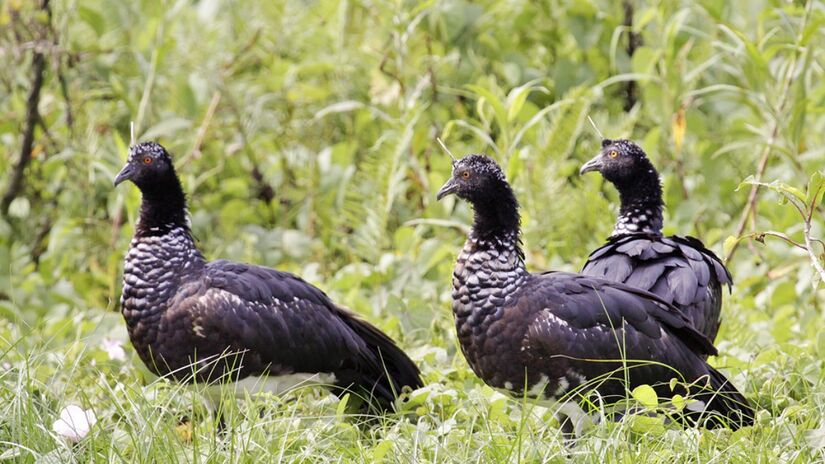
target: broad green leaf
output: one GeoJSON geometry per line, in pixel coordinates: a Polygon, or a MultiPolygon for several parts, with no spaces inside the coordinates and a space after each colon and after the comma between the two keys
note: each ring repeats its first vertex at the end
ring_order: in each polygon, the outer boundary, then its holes
{"type": "Polygon", "coordinates": [[[638,386],[632,390],[632,394],[633,398],[643,405],[648,408],[654,408],[658,406],[658,397],[654,389],[650,385],[644,384],[638,386]]]}
{"type": "Polygon", "coordinates": [[[633,31],[637,33],[641,31],[651,22],[656,19],[658,13],[658,9],[654,7],[649,7],[637,11],[634,15],[633,24],[633,31]]]}
{"type": "Polygon", "coordinates": [[[761,186],[768,187],[768,184],[760,181],[756,180],[755,176],[751,175],[741,181],[738,185],[736,189],[737,191],[744,186],[748,186],[757,185],[761,186]]]}
{"type": "Polygon", "coordinates": [[[784,183],[771,183],[771,188],[781,193],[789,194],[801,201],[804,202],[806,201],[806,194],[800,189],[784,183]]]}
{"type": "Polygon", "coordinates": [[[649,47],[642,46],[635,51],[632,58],[632,69],[634,73],[644,74],[649,73],[652,71],[656,63],[662,55],[657,51],[649,47]]]}
{"type": "Polygon", "coordinates": [[[803,202],[806,202],[806,194],[799,189],[788,184],[779,181],[775,181],[768,183],[761,181],[757,181],[753,176],[749,176],[741,182],[737,188],[737,190],[744,185],[756,185],[767,188],[783,195],[787,195],[795,198],[803,202]]]}
{"type": "Polygon", "coordinates": [[[822,171],[816,171],[811,176],[808,183],[805,200],[806,205],[810,206],[813,203],[820,203],[819,200],[825,192],[825,178],[822,171]]]}
{"type": "Polygon", "coordinates": [[[78,6],[78,16],[94,30],[97,36],[101,36],[105,30],[104,18],[99,12],[87,6],[78,6]]]}
{"type": "Polygon", "coordinates": [[[550,92],[545,88],[537,85],[540,79],[536,79],[512,90],[508,95],[506,101],[508,109],[508,114],[507,118],[508,122],[512,122],[517,118],[521,111],[528,96],[535,91],[543,91],[545,94],[550,92]]]}
{"type": "Polygon", "coordinates": [[[379,463],[384,462],[384,458],[392,451],[394,441],[390,439],[386,439],[381,441],[378,445],[373,448],[372,453],[372,457],[371,462],[375,463],[379,463]]]}
{"type": "Polygon", "coordinates": [[[687,406],[688,402],[682,395],[677,394],[672,397],[672,402],[673,406],[678,410],[676,411],[681,411],[687,406]]]}
{"type": "Polygon", "coordinates": [[[507,123],[508,120],[507,115],[507,111],[502,100],[491,91],[479,85],[470,84],[465,87],[476,94],[493,108],[495,119],[501,130],[506,130],[508,126],[507,123]]]}
{"type": "Polygon", "coordinates": [[[635,414],[628,418],[630,425],[632,431],[639,434],[646,435],[661,436],[665,431],[664,422],[664,418],[660,416],[650,416],[639,414],[635,414]]]}
{"type": "Polygon", "coordinates": [[[508,108],[507,121],[510,122],[514,121],[520,112],[529,94],[532,89],[525,86],[515,88],[508,97],[508,108]]]}

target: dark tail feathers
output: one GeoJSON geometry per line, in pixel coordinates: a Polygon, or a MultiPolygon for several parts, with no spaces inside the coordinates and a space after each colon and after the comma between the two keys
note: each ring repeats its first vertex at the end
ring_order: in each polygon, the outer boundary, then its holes
{"type": "Polygon", "coordinates": [[[693,398],[704,403],[704,408],[701,403],[694,406],[689,405],[686,416],[692,421],[702,423],[709,428],[726,427],[736,430],[741,427],[754,425],[755,411],[749,402],[726,377],[708,365],[709,375],[708,387],[703,391],[693,395],[693,398]]]}
{"type": "Polygon", "coordinates": [[[381,413],[393,408],[395,401],[405,387],[414,390],[423,386],[418,367],[413,362],[388,336],[369,323],[348,312],[344,318],[347,324],[367,345],[369,352],[364,353],[355,360],[353,365],[349,365],[336,375],[336,384],[344,390],[338,391],[339,396],[350,391],[365,401],[366,411],[381,413]]]}

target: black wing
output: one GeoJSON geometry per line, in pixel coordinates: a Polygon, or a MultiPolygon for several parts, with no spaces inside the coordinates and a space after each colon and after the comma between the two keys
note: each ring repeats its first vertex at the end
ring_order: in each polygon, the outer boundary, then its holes
{"type": "Polygon", "coordinates": [[[199,380],[217,380],[233,369],[238,377],[250,375],[279,375],[295,373],[334,373],[337,384],[345,388],[355,384],[386,400],[391,400],[406,386],[417,389],[421,384],[417,367],[387,336],[350,312],[336,306],[322,291],[291,274],[263,267],[219,260],[208,264],[203,277],[182,287],[173,305],[174,311],[187,314],[191,319],[191,338],[201,360],[228,354],[226,362],[209,365],[208,377],[199,376],[199,380]]]}
{"type": "Polygon", "coordinates": [[[588,381],[586,389],[594,388],[606,399],[626,396],[625,385],[631,389],[642,384],[653,385],[662,396],[672,396],[668,383],[671,377],[690,382],[702,379],[712,391],[726,393],[717,399],[711,394],[702,397],[709,405],[709,409],[736,420],[753,416],[753,412],[742,395],[719,373],[711,368],[701,356],[717,352],[707,338],[696,330],[682,313],[653,294],[619,283],[577,274],[554,272],[534,276],[522,289],[512,305],[536,316],[528,326],[523,346],[531,358],[530,364],[548,373],[563,374],[565,386],[574,387],[588,381]]]}
{"type": "Polygon", "coordinates": [[[549,272],[534,276],[519,295],[531,295],[528,300],[540,305],[553,302],[544,309],[576,330],[621,328],[622,321],[635,331],[653,340],[665,338],[676,339],[694,354],[715,355],[717,350],[704,335],[695,329],[685,314],[655,294],[621,283],[574,273],[558,272],[549,272]]]}
{"type": "Polygon", "coordinates": [[[582,270],[583,274],[608,279],[652,292],[685,312],[697,329],[713,340],[719,328],[723,285],[732,286],[731,275],[718,257],[698,240],[691,237],[663,237],[648,235],[625,235],[610,238],[607,244],[592,252],[582,270]]]}

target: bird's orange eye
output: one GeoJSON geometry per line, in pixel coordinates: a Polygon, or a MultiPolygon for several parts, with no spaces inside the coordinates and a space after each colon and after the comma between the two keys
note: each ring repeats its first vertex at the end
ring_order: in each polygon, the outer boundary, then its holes
{"type": "Polygon", "coordinates": [[[618,152],[616,150],[612,150],[607,154],[612,158],[616,158],[618,156],[618,152]]]}
{"type": "Polygon", "coordinates": [[[470,173],[469,171],[465,171],[462,173],[462,177],[465,179],[469,179],[470,177],[470,173]]]}
{"type": "Polygon", "coordinates": [[[152,164],[153,160],[153,158],[149,156],[145,156],[142,161],[145,165],[149,165],[152,164]]]}

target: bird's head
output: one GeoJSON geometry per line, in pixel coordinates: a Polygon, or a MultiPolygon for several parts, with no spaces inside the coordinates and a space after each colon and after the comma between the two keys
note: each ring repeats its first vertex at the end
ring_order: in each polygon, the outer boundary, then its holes
{"type": "Polygon", "coordinates": [[[650,172],[653,167],[643,150],[634,142],[627,140],[615,140],[603,139],[600,153],[583,165],[580,170],[580,174],[593,171],[599,171],[604,178],[613,183],[623,184],[636,178],[640,175],[650,172]]]}
{"type": "Polygon", "coordinates": [[[437,193],[437,201],[447,196],[453,194],[474,204],[491,199],[505,189],[510,190],[501,167],[493,159],[483,155],[470,154],[454,162],[451,176],[437,193]]]}
{"type": "Polygon", "coordinates": [[[128,159],[126,163],[114,180],[115,186],[127,180],[132,181],[139,189],[144,190],[163,185],[176,178],[171,158],[165,148],[156,142],[143,142],[130,147],[128,159]]]}

